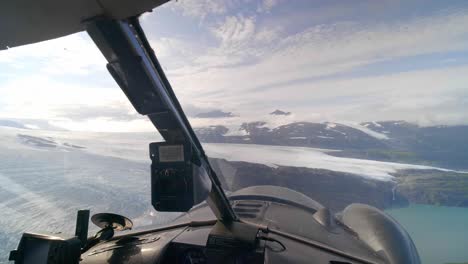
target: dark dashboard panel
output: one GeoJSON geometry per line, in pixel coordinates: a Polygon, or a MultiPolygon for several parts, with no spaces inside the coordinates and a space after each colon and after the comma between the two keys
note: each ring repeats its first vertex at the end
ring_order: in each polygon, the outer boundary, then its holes
{"type": "Polygon", "coordinates": [[[172,263],[176,264],[181,263],[197,263],[201,264],[208,263],[221,263],[225,264],[234,263],[263,263],[263,244],[256,249],[250,250],[227,248],[207,248],[206,246],[209,235],[212,229],[212,226],[203,227],[188,228],[174,239],[169,246],[163,258],[162,263],[172,263]]]}
{"type": "Polygon", "coordinates": [[[173,230],[142,234],[140,235],[136,234],[119,237],[107,242],[101,243],[91,249],[82,255],[83,260],[79,263],[88,264],[107,263],[111,264],[118,263],[155,263],[162,258],[168,246],[173,239],[186,228],[173,229],[173,230]]]}
{"type": "MultiPolygon", "coordinates": [[[[219,223],[214,220],[207,221],[205,207],[196,208],[190,215],[190,219],[181,218],[174,228],[166,227],[152,232],[148,231],[125,235],[107,242],[102,242],[82,255],[83,259],[82,263],[197,263],[221,263],[225,264],[236,263],[315,263],[333,264],[378,263],[387,263],[353,234],[346,230],[340,225],[329,227],[324,226],[315,220],[311,212],[287,205],[270,202],[262,202],[260,206],[254,207],[260,201],[247,201],[242,201],[243,206],[233,206],[238,209],[255,207],[255,218],[243,218],[244,223],[236,224],[242,226],[248,222],[256,231],[254,242],[247,247],[243,244],[228,243],[233,237],[226,236],[219,239],[224,239],[221,244],[207,242],[217,234],[219,223]]],[[[251,237],[245,234],[240,237],[251,237]]],[[[250,231],[246,229],[240,233],[250,231]]]]}
{"type": "Polygon", "coordinates": [[[202,264],[207,263],[205,248],[206,242],[210,231],[210,227],[196,227],[198,228],[189,227],[177,236],[170,244],[161,262],[162,263],[174,264],[179,263],[191,263],[202,264]]]}
{"type": "Polygon", "coordinates": [[[358,262],[333,254],[327,252],[292,240],[290,239],[274,235],[270,235],[271,239],[279,240],[287,248],[283,250],[274,242],[268,241],[266,246],[265,255],[265,263],[273,264],[294,263],[324,264],[353,264],[364,263],[362,262],[358,262]]]}
{"type": "Polygon", "coordinates": [[[310,246],[281,236],[272,234],[267,235],[274,241],[260,241],[256,249],[251,250],[229,249],[214,249],[205,247],[212,225],[204,227],[189,227],[163,231],[154,233],[138,234],[123,236],[114,240],[97,245],[82,256],[83,261],[79,263],[108,263],[112,264],[121,263],[148,263],[181,264],[190,263],[194,264],[217,263],[227,264],[232,263],[240,264],[245,263],[319,263],[328,264],[332,263],[349,264],[360,263],[310,246]]]}

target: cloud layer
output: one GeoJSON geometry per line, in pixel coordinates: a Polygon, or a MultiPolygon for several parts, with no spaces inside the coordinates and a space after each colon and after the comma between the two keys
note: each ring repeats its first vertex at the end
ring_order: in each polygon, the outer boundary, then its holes
{"type": "MultiPolygon", "coordinates": [[[[454,1],[444,5],[437,1],[384,1],[378,5],[370,1],[361,1],[357,4],[337,3],[330,1],[294,1],[266,0],[184,1],[171,2],[142,18],[144,28],[179,98],[195,127],[213,123],[233,126],[245,121],[263,120],[275,124],[294,121],[357,121],[403,119],[424,125],[441,124],[467,124],[468,82],[468,27],[468,6],[462,1],[454,1]],[[286,109],[294,114],[280,117],[268,114],[277,109],[286,109]]],[[[105,61],[88,36],[83,33],[59,39],[0,52],[0,116],[8,117],[40,118],[58,120],[70,128],[92,123],[97,130],[109,126],[125,129],[126,122],[134,122],[133,130],[150,128],[145,119],[138,116],[105,70],[105,61]]]]}

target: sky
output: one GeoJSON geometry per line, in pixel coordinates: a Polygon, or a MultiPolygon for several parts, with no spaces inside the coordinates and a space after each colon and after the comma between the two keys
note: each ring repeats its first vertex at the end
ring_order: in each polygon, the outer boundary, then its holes
{"type": "MultiPolygon", "coordinates": [[[[222,124],[232,128],[247,121],[266,121],[272,126],[298,121],[321,122],[356,122],[387,120],[404,120],[424,126],[468,124],[468,5],[467,1],[385,0],[378,1],[310,0],[181,0],[170,2],[141,17],[141,23],[193,127],[222,124]],[[270,115],[277,109],[292,113],[288,115],[270,115]]],[[[50,124],[72,130],[97,131],[154,131],[147,119],[137,114],[105,68],[106,61],[86,33],[78,33],[58,39],[0,51],[0,119],[14,118],[47,120],[50,124]]]]}

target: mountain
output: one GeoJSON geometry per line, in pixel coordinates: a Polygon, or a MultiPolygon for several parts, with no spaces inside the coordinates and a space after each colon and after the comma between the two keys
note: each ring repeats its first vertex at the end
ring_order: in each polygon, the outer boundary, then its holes
{"type": "Polygon", "coordinates": [[[379,138],[369,133],[373,132],[363,126],[361,131],[352,126],[335,123],[320,123],[298,122],[280,126],[272,129],[267,126],[266,122],[256,122],[244,123],[239,127],[239,131],[245,132],[240,136],[231,136],[228,134],[229,130],[227,127],[219,126],[213,126],[194,129],[202,141],[207,142],[242,143],[292,146],[301,146],[321,148],[356,149],[379,148],[385,148],[386,144],[379,138]]]}
{"type": "Polygon", "coordinates": [[[361,124],[323,123],[297,122],[273,128],[269,128],[265,122],[257,122],[243,123],[236,132],[244,132],[239,135],[232,135],[227,127],[216,126],[195,129],[201,141],[215,143],[259,144],[266,145],[295,146],[330,149],[341,150],[332,154],[337,156],[386,161],[433,165],[459,169],[468,169],[468,130],[468,126],[443,126],[423,127],[403,121],[366,122],[361,124]]]}
{"type": "Polygon", "coordinates": [[[454,126],[438,126],[422,127],[403,121],[388,121],[384,122],[379,122],[363,123],[362,125],[376,132],[384,134],[388,136],[390,140],[384,141],[389,149],[370,149],[363,151],[356,151],[352,150],[341,154],[361,158],[370,158],[380,160],[395,161],[399,161],[422,164],[430,164],[457,169],[468,169],[468,126],[464,125],[454,126]]]}
{"type": "Polygon", "coordinates": [[[233,143],[256,144],[292,146],[300,146],[320,148],[343,149],[355,149],[382,148],[386,147],[384,142],[360,130],[345,125],[334,123],[317,123],[299,122],[281,126],[271,129],[267,127],[265,122],[257,122],[243,123],[238,130],[244,133],[240,136],[232,136],[228,135],[229,129],[222,126],[213,126],[194,129],[201,141],[211,143],[233,143]]]}

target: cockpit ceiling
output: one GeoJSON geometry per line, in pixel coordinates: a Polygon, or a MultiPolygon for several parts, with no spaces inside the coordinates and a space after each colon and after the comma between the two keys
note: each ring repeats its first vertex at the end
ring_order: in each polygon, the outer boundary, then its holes
{"type": "Polygon", "coordinates": [[[98,16],[105,16],[117,19],[121,19],[137,15],[151,10],[169,1],[170,0],[65,0],[6,0],[0,2],[0,50],[12,47],[43,41],[79,32],[84,30],[84,26],[82,22],[90,18],[98,16]]]}

